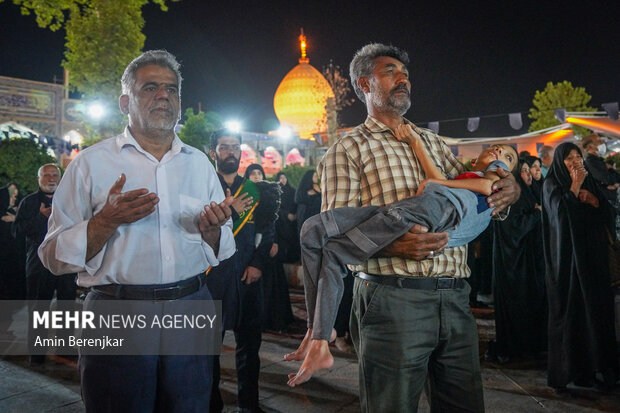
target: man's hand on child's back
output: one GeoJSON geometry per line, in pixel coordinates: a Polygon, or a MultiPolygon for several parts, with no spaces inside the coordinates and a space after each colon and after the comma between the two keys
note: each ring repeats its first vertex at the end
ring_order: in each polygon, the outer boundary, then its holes
{"type": "Polygon", "coordinates": [[[421,260],[427,259],[431,254],[432,250],[434,255],[438,255],[446,246],[450,237],[447,232],[435,233],[427,233],[428,229],[416,223],[409,231],[376,254],[375,257],[398,257],[406,259],[421,260]]]}

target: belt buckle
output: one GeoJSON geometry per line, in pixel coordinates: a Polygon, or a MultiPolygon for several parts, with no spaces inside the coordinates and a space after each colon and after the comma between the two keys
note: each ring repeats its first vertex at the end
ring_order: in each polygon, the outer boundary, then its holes
{"type": "Polygon", "coordinates": [[[441,278],[437,278],[437,290],[445,290],[454,289],[454,288],[456,284],[456,279],[451,277],[445,277],[441,278]]]}
{"type": "MultiPolygon", "coordinates": [[[[178,292],[182,287],[177,284],[177,285],[172,286],[163,288],[155,288],[153,291],[153,298],[154,300],[165,299],[169,300],[175,298],[170,298],[166,296],[165,295],[170,292],[178,292]]],[[[174,296],[174,293],[170,294],[174,296]]]]}

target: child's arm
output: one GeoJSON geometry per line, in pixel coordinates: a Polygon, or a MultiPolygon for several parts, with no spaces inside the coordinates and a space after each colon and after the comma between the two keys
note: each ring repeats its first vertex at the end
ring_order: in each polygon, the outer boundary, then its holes
{"type": "Polygon", "coordinates": [[[448,180],[444,179],[425,179],[419,186],[416,195],[421,194],[427,183],[431,182],[453,188],[470,190],[477,193],[489,196],[492,192],[492,185],[500,178],[495,171],[489,171],[485,173],[484,177],[467,179],[448,180]]]}
{"type": "Polygon", "coordinates": [[[404,124],[398,126],[394,132],[397,139],[410,145],[419,161],[427,177],[433,179],[445,179],[445,176],[432,160],[426,151],[419,135],[415,132],[413,130],[409,124],[404,124]]]}

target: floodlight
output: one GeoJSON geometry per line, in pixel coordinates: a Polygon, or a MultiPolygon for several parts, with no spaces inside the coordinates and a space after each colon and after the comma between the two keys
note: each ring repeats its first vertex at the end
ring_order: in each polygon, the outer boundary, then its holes
{"type": "Polygon", "coordinates": [[[224,123],[225,128],[231,131],[231,132],[238,133],[241,131],[242,127],[241,123],[239,121],[235,120],[231,120],[224,123]]]}
{"type": "Polygon", "coordinates": [[[284,140],[287,140],[291,138],[292,134],[292,129],[287,126],[283,125],[279,127],[277,131],[277,135],[284,140]]]}
{"type": "Polygon", "coordinates": [[[105,109],[103,105],[99,103],[92,103],[88,108],[88,113],[90,117],[96,120],[101,119],[105,114],[105,109]]]}

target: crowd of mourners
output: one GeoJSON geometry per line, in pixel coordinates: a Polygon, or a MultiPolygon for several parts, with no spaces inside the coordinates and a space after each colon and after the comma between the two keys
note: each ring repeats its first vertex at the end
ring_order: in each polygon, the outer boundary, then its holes
{"type": "MultiPolygon", "coordinates": [[[[57,278],[42,266],[36,252],[47,232],[47,219],[50,213],[53,194],[60,179],[60,170],[55,164],[42,165],[38,173],[39,190],[27,196],[22,195],[18,183],[10,182],[0,189],[0,300],[51,300],[57,292],[57,278]],[[48,183],[50,170],[54,175],[52,184],[48,183]]],[[[261,322],[263,331],[286,331],[294,321],[289,295],[288,283],[283,264],[296,264],[300,259],[299,231],[305,219],[320,212],[320,189],[316,172],[308,171],[303,176],[297,190],[289,184],[285,171],[276,173],[274,178],[279,188],[279,204],[276,220],[272,220],[266,228],[262,228],[258,250],[267,249],[267,270],[263,275],[264,304],[261,322]]],[[[60,299],[74,299],[77,289],[74,274],[64,277],[60,299]]],[[[244,178],[255,182],[267,180],[262,167],[253,163],[246,169],[244,178]]]]}
{"type": "MultiPolygon", "coordinates": [[[[556,147],[542,146],[536,157],[522,151],[514,176],[521,189],[521,195],[504,220],[496,220],[475,240],[470,243],[468,262],[472,272],[469,282],[472,287],[470,302],[471,307],[495,307],[496,339],[488,344],[484,358],[500,363],[526,359],[548,362],[549,384],[561,392],[569,382],[588,387],[596,385],[611,388],[618,377],[614,315],[613,287],[620,285],[616,269],[609,267],[611,245],[618,236],[618,223],[620,175],[612,162],[604,159],[604,142],[596,135],[588,135],[577,144],[564,143],[556,147]]],[[[55,291],[58,297],[71,298],[76,288],[72,275],[59,280],[39,264],[36,250],[47,232],[46,222],[54,190],[60,178],[59,169],[53,165],[43,165],[39,171],[39,191],[22,199],[18,185],[12,181],[0,189],[0,263],[0,299],[5,300],[39,299],[51,300],[55,291]]],[[[257,249],[264,250],[267,261],[262,276],[263,301],[261,323],[262,331],[286,331],[294,322],[284,264],[298,263],[300,259],[299,236],[303,223],[321,210],[321,190],[316,171],[306,171],[296,189],[291,186],[284,171],[276,175],[280,201],[276,219],[266,221],[268,225],[256,231],[261,234],[257,249]]],[[[347,287],[337,322],[339,336],[343,336],[347,329],[352,289],[347,287]]],[[[268,180],[261,166],[254,163],[245,170],[245,179],[255,182],[268,180]]],[[[32,359],[36,362],[43,362],[40,356],[32,359]]]]}
{"type": "MultiPolygon", "coordinates": [[[[310,260],[304,260],[304,282],[316,280],[313,301],[306,299],[309,315],[323,310],[335,327],[311,324],[299,349],[284,358],[303,362],[298,373],[289,376],[289,386],[301,385],[315,371],[332,365],[326,341],[346,342],[347,326],[360,361],[360,404],[362,411],[415,411],[424,386],[433,411],[484,411],[475,319],[467,307],[469,269],[464,260],[469,256],[472,307],[484,296],[493,296],[497,338],[488,347],[486,356],[501,363],[522,358],[546,359],[549,385],[562,394],[569,384],[611,390],[618,378],[613,285],[618,282],[617,249],[611,248],[618,237],[617,215],[620,174],[604,159],[606,144],[595,134],[554,147],[542,146],[536,156],[517,152],[507,144],[485,147],[469,174],[435,132],[420,129],[403,117],[411,105],[407,53],[393,46],[369,44],[357,51],[350,65],[351,83],[368,110],[367,120],[330,147],[316,171],[308,171],[294,190],[283,172],[270,183],[260,165],[251,165],[240,176],[241,134],[224,129],[213,132],[210,141],[210,164],[205,154],[181,142],[174,130],[180,115],[181,67],[172,54],[161,50],[147,51],[129,63],[123,75],[119,108],[129,117],[125,132],[84,150],[72,161],[61,183],[61,169],[55,164],[41,165],[37,174],[39,189],[20,200],[19,182],[0,187],[0,300],[36,300],[35,306],[46,309],[54,296],[62,303],[75,303],[77,284],[89,291],[82,308],[92,310],[99,300],[213,300],[222,301],[222,331],[233,330],[236,342],[237,402],[240,412],[259,412],[259,351],[264,330],[285,331],[294,321],[284,264],[298,262],[311,245],[325,264],[306,275],[310,260]],[[493,216],[488,229],[468,245],[453,243],[459,230],[479,233],[493,216]],[[315,237],[299,238],[311,226],[315,237]],[[310,330],[327,332],[315,339],[310,330]],[[355,272],[342,268],[356,263],[355,272]]],[[[81,394],[88,411],[152,411],[157,405],[168,411],[222,411],[219,355],[100,356],[80,353],[81,394]]],[[[5,333],[12,314],[0,314],[0,333],[5,333]]],[[[32,356],[32,364],[45,364],[45,355],[32,356]]]]}
{"type": "Polygon", "coordinates": [[[618,237],[618,224],[620,175],[615,169],[613,162],[604,160],[605,144],[598,135],[592,134],[575,143],[563,143],[555,148],[543,145],[537,156],[521,153],[515,177],[521,188],[521,195],[505,220],[492,222],[488,229],[470,245],[472,276],[471,306],[484,307],[491,303],[479,301],[484,297],[492,297],[496,324],[496,339],[490,343],[485,354],[486,359],[506,363],[512,360],[530,359],[547,362],[548,384],[559,392],[564,392],[568,383],[586,387],[596,386],[610,391],[618,378],[614,306],[614,288],[620,284],[614,262],[614,242],[618,237]]]}

